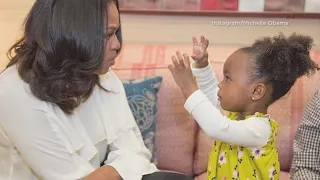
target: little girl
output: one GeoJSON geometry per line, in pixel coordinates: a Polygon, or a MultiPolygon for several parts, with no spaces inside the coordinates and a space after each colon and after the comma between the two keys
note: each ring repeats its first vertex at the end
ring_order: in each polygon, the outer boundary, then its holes
{"type": "Polygon", "coordinates": [[[310,37],[294,34],[287,38],[282,35],[271,37],[267,37],[257,40],[252,46],[239,49],[229,56],[224,65],[223,72],[225,78],[218,84],[208,57],[207,49],[209,41],[202,36],[200,43],[193,37],[193,58],[195,62],[190,65],[188,54],[181,55],[179,51],[172,59],[173,65],[168,66],[176,82],[187,99],[184,106],[207,135],[216,140],[212,148],[208,164],[207,175],[207,180],[232,180],[236,179],[245,180],[279,180],[280,168],[276,146],[279,126],[267,113],[268,106],[286,94],[300,76],[313,74],[320,67],[311,59],[309,53],[313,41],[310,37]],[[220,107],[230,113],[225,117],[220,111],[220,107]]]}

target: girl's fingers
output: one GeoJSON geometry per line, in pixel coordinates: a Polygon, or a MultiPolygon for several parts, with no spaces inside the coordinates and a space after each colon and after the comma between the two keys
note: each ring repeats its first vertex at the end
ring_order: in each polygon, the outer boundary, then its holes
{"type": "Polygon", "coordinates": [[[168,69],[172,72],[170,73],[174,74],[174,66],[170,64],[168,67],[168,69]]]}
{"type": "Polygon", "coordinates": [[[209,44],[209,40],[206,38],[204,38],[204,40],[202,44],[202,46],[204,49],[208,49],[207,48],[209,44]]]}
{"type": "Polygon", "coordinates": [[[179,51],[177,51],[176,54],[177,54],[178,62],[179,66],[183,66],[184,65],[183,58],[183,57],[179,51]]]}
{"type": "Polygon", "coordinates": [[[190,63],[189,56],[185,53],[183,54],[184,58],[184,62],[183,60],[185,67],[190,68],[190,63]]]}
{"type": "Polygon", "coordinates": [[[193,42],[193,46],[198,46],[199,44],[196,38],[197,37],[192,37],[193,42]]]}
{"type": "Polygon", "coordinates": [[[172,56],[171,58],[174,65],[176,68],[179,64],[178,61],[176,57],[177,56],[172,56]]]}
{"type": "Polygon", "coordinates": [[[203,44],[205,40],[205,38],[202,34],[200,37],[201,41],[201,44],[203,44]]]}

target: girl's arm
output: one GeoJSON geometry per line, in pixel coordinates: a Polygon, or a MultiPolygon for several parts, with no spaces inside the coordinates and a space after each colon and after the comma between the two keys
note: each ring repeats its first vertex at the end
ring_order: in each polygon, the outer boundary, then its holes
{"type": "Polygon", "coordinates": [[[217,94],[219,90],[218,85],[218,81],[215,75],[213,69],[212,71],[212,66],[210,62],[207,64],[209,65],[204,68],[197,68],[195,67],[195,63],[192,63],[191,68],[192,71],[194,76],[195,76],[198,86],[203,93],[207,96],[210,101],[216,108],[220,109],[220,105],[219,103],[217,94]]]}
{"type": "Polygon", "coordinates": [[[220,112],[199,89],[192,94],[188,98],[184,106],[186,109],[194,118],[205,133],[212,138],[228,143],[248,147],[258,147],[262,146],[266,144],[270,136],[271,131],[271,127],[268,118],[254,117],[250,118],[246,120],[239,120],[241,121],[232,120],[221,114],[220,112]]]}

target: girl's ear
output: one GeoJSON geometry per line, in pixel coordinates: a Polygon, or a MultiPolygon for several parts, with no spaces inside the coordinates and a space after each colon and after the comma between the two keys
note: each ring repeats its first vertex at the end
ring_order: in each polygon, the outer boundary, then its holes
{"type": "Polygon", "coordinates": [[[265,84],[261,83],[258,83],[254,85],[253,88],[251,96],[251,99],[254,101],[262,99],[265,95],[267,90],[267,88],[265,84]]]}

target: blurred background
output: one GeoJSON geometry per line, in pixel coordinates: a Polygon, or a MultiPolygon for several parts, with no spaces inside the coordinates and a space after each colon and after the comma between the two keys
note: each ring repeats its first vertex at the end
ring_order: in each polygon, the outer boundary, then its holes
{"type": "Polygon", "coordinates": [[[317,0],[119,0],[121,8],[140,9],[145,9],[182,10],[194,10],[198,11],[209,10],[218,11],[216,10],[231,11],[243,11],[247,12],[252,11],[256,12],[271,11],[276,11],[307,12],[319,12],[320,2],[317,0]]]}

